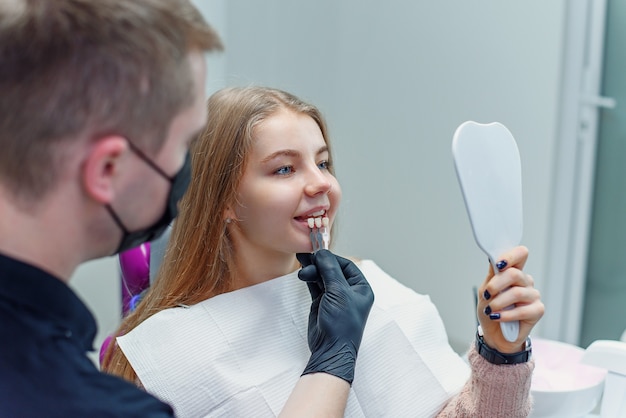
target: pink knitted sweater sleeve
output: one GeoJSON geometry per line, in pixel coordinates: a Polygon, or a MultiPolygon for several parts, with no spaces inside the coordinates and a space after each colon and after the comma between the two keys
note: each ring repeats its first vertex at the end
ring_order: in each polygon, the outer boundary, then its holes
{"type": "Polygon", "coordinates": [[[532,400],[530,394],[531,379],[535,361],[531,358],[527,363],[512,365],[495,365],[490,363],[477,353],[475,344],[471,344],[468,357],[471,368],[471,376],[459,394],[450,400],[437,417],[465,417],[498,418],[505,417],[509,418],[526,417],[530,414],[532,407],[532,400]]]}

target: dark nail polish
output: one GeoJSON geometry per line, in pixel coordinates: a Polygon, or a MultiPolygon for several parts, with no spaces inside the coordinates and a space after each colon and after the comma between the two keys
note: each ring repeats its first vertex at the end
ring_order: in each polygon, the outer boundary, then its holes
{"type": "Polygon", "coordinates": [[[490,293],[486,290],[485,289],[483,296],[485,300],[489,300],[491,297],[490,293]]]}
{"type": "Polygon", "coordinates": [[[504,269],[508,264],[505,260],[502,260],[496,263],[496,265],[497,269],[500,270],[504,269]]]}
{"type": "Polygon", "coordinates": [[[489,315],[489,317],[491,320],[495,320],[500,319],[500,313],[493,313],[489,315]]]}
{"type": "Polygon", "coordinates": [[[485,315],[490,315],[492,311],[490,307],[491,306],[487,306],[484,310],[485,315]]]}

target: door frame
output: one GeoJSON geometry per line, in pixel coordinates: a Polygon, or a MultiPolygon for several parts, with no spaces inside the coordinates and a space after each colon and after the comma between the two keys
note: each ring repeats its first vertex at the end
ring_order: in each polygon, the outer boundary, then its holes
{"type": "Polygon", "coordinates": [[[599,107],[611,107],[615,105],[612,99],[600,97],[602,75],[606,12],[606,0],[583,0],[566,2],[566,16],[559,119],[556,146],[556,153],[549,235],[545,287],[541,290],[547,313],[542,320],[541,332],[545,337],[575,344],[579,343],[583,313],[592,209],[599,111],[599,107]]]}

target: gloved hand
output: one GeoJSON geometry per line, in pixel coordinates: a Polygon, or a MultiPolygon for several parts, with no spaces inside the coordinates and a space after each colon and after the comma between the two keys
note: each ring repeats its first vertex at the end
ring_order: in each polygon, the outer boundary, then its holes
{"type": "Polygon", "coordinates": [[[309,317],[308,340],[311,356],[303,374],[324,372],[341,378],[352,384],[356,360],[367,318],[374,300],[374,295],[366,279],[359,269],[351,261],[333,254],[327,250],[321,250],[314,254],[297,253],[297,258],[303,266],[298,275],[301,280],[306,281],[313,300],[309,317]]]}

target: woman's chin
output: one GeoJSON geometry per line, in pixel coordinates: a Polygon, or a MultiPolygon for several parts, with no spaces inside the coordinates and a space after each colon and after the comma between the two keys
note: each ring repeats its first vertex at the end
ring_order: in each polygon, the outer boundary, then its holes
{"type": "Polygon", "coordinates": [[[308,243],[299,244],[299,245],[293,247],[295,251],[293,252],[296,253],[312,253],[312,246],[310,242],[306,242],[308,243]]]}

